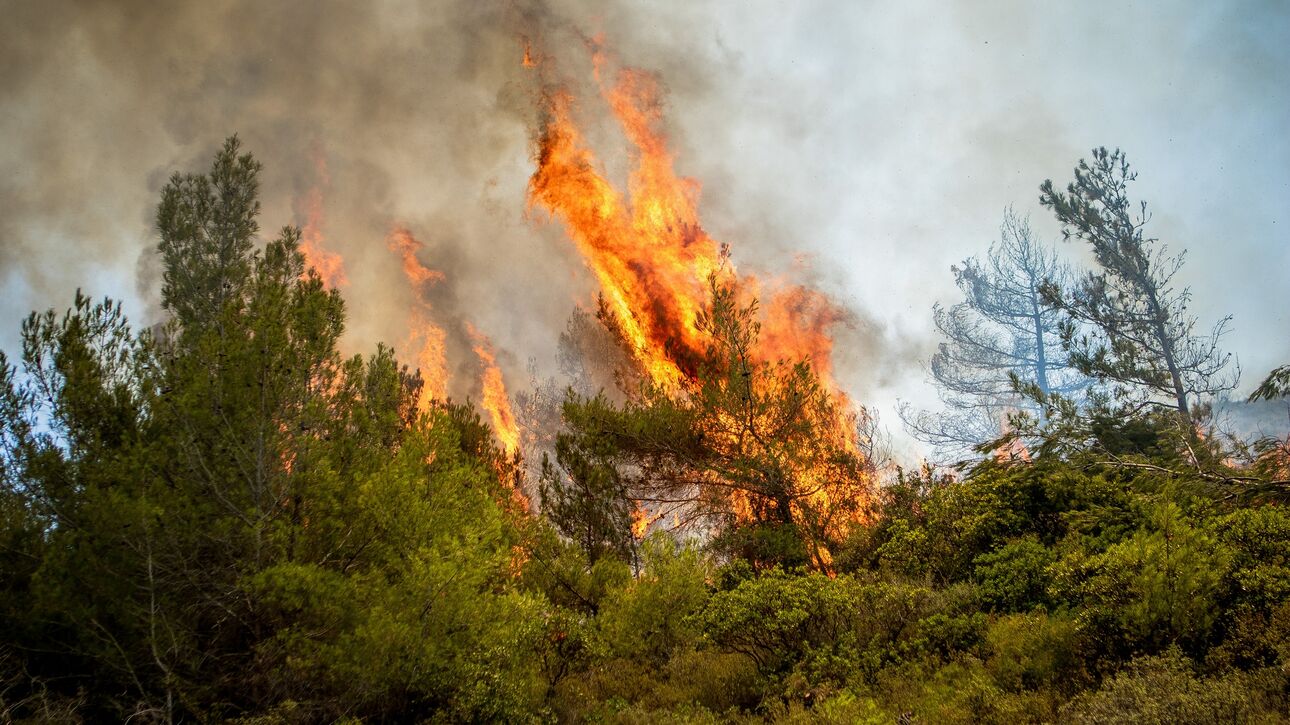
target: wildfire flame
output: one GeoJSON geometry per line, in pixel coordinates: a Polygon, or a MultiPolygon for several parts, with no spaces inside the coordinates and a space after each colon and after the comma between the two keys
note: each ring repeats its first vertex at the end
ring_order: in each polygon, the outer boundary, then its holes
{"type": "Polygon", "coordinates": [[[521,61],[521,65],[526,68],[531,68],[536,67],[537,61],[533,53],[531,44],[526,40],[524,41],[523,56],[521,61]]]}
{"type": "Polygon", "coordinates": [[[520,435],[518,424],[512,408],[501,371],[496,362],[495,354],[489,339],[467,322],[466,327],[473,344],[473,349],[480,361],[482,368],[481,380],[483,392],[482,406],[489,415],[495,432],[509,457],[519,451],[520,435]]]}
{"type": "MultiPolygon", "coordinates": [[[[544,101],[547,117],[538,141],[537,168],[530,181],[527,203],[560,218],[600,284],[604,299],[639,363],[656,383],[673,386],[693,376],[707,346],[705,338],[695,322],[709,300],[708,279],[715,276],[719,282],[736,284],[744,297],[761,297],[764,303],[758,354],[762,360],[809,359],[825,385],[841,394],[832,376],[830,327],[847,319],[846,312],[817,290],[783,283],[764,293],[762,283],[753,275],[738,276],[725,248],[704,231],[696,212],[701,188],[696,180],[678,177],[663,133],[660,92],[656,80],[649,73],[627,68],[620,70],[615,84],[600,89],[631,145],[636,166],[630,175],[627,199],[597,169],[597,161],[572,117],[573,97],[566,89],[549,90],[544,101]]],[[[604,51],[596,47],[596,72],[599,79],[606,61],[604,51]]]]}
{"type": "Polygon", "coordinates": [[[610,96],[611,105],[637,151],[638,165],[630,177],[630,204],[596,169],[595,159],[572,118],[572,96],[563,90],[549,92],[546,111],[549,115],[539,146],[538,167],[529,184],[529,204],[561,218],[592,272],[597,276],[606,303],[638,362],[654,381],[672,387],[695,374],[706,343],[694,323],[707,298],[706,282],[710,275],[733,272],[723,264],[721,249],[699,226],[696,209],[698,183],[675,176],[670,155],[657,128],[657,87],[649,77],[628,72],[610,96]]]}
{"type": "MultiPolygon", "coordinates": [[[[840,444],[862,459],[856,427],[857,412],[833,378],[830,327],[846,319],[846,312],[818,290],[779,283],[770,288],[751,275],[738,276],[725,248],[704,231],[697,213],[700,183],[677,175],[662,124],[661,92],[652,74],[629,68],[620,68],[611,84],[605,82],[609,58],[598,38],[591,42],[595,75],[601,93],[629,143],[633,168],[628,179],[626,196],[607,181],[574,118],[575,105],[572,93],[564,88],[546,88],[543,97],[543,122],[537,139],[536,167],[528,188],[528,209],[540,208],[561,221],[599,284],[604,306],[643,372],[655,383],[669,389],[680,389],[695,378],[709,342],[696,323],[710,299],[709,279],[735,288],[742,299],[761,298],[761,332],[755,354],[759,362],[808,360],[833,399],[837,419],[820,423],[829,427],[840,444]]],[[[828,484],[822,481],[811,503],[828,511],[828,484]]],[[[732,509],[741,520],[753,515],[750,501],[734,500],[732,509]]],[[[650,519],[636,509],[633,530],[650,519]]],[[[816,554],[823,567],[829,563],[827,550],[816,554]]]]}
{"type": "Polygon", "coordinates": [[[999,413],[1003,443],[992,452],[996,461],[1000,463],[1008,463],[1021,462],[1028,463],[1032,460],[1030,452],[1024,441],[1018,436],[1014,435],[1009,417],[1015,410],[1011,408],[1006,408],[999,413]]]}
{"type": "Polygon", "coordinates": [[[316,182],[303,197],[298,197],[293,204],[297,218],[303,218],[299,248],[305,259],[306,267],[315,269],[325,286],[331,289],[348,286],[342,255],[324,248],[322,229],[324,216],[323,209],[324,189],[330,186],[330,178],[325,157],[319,147],[315,146],[312,153],[315,171],[316,182]]]}
{"type": "Polygon", "coordinates": [[[387,239],[387,246],[400,257],[403,271],[417,298],[418,306],[410,313],[408,346],[417,350],[416,361],[423,383],[418,400],[418,409],[423,412],[428,409],[434,400],[446,399],[449,376],[446,352],[446,335],[444,330],[433,321],[430,314],[431,308],[427,294],[427,286],[443,280],[443,274],[424,265],[417,256],[423,245],[405,227],[394,227],[387,239]]]}
{"type": "MultiPolygon", "coordinates": [[[[649,511],[638,503],[633,508],[630,515],[631,519],[630,527],[633,537],[638,540],[643,540],[646,536],[650,527],[664,517],[665,513],[658,513],[651,515],[649,511]]],[[[680,520],[673,514],[674,524],[680,520]]]]}

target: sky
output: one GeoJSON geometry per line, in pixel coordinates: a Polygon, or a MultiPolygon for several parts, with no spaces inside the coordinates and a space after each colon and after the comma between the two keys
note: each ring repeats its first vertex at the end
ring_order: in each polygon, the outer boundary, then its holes
{"type": "MultiPolygon", "coordinates": [[[[407,225],[426,245],[422,261],[446,274],[433,300],[439,315],[468,318],[493,338],[512,388],[523,388],[531,361],[540,372],[553,368],[557,336],[572,308],[594,295],[593,281],[560,227],[525,207],[525,186],[533,168],[534,90],[520,63],[524,37],[538,41],[565,74],[586,83],[590,68],[584,38],[598,33],[622,63],[655,72],[667,90],[665,123],[679,172],[702,183],[701,215],[709,235],[730,245],[739,268],[770,274],[788,270],[839,299],[854,313],[835,343],[837,376],[853,397],[876,410],[905,456],[920,452],[900,431],[896,401],[935,405],[924,364],[936,346],[930,307],[958,301],[950,266],[987,250],[1009,204],[1076,265],[1091,262],[1038,204],[1038,186],[1046,178],[1064,186],[1078,160],[1096,146],[1121,147],[1140,174],[1132,189],[1154,212],[1147,232],[1188,255],[1179,280],[1191,288],[1202,327],[1232,315],[1226,346],[1241,361],[1241,394],[1290,356],[1290,6],[1283,2],[738,2],[248,2],[0,2],[0,227],[0,348],[16,357],[20,321],[31,309],[66,308],[76,289],[120,299],[140,324],[157,320],[159,283],[152,219],[159,191],[171,173],[203,170],[223,139],[234,131],[263,163],[264,233],[301,220],[299,200],[313,188],[322,193],[325,239],[349,264],[349,345],[356,351],[403,338],[411,293],[388,283],[398,269],[383,240],[393,224],[407,225]]],[[[611,174],[622,174],[622,142],[588,96],[582,107],[611,174]]],[[[465,344],[455,364],[470,364],[465,344]]]]}

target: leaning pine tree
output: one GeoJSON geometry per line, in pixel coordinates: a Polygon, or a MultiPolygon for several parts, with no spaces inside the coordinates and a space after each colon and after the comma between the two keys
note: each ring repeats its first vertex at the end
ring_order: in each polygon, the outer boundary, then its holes
{"type": "Polygon", "coordinates": [[[1175,278],[1184,261],[1184,253],[1170,255],[1166,247],[1144,233],[1150,218],[1145,201],[1134,204],[1128,196],[1128,184],[1137,178],[1122,151],[1094,150],[1092,160],[1081,160],[1065,192],[1058,191],[1050,179],[1041,185],[1041,203],[1052,210],[1063,226],[1064,237],[1088,243],[1101,270],[1086,275],[1070,293],[1051,285],[1045,286],[1045,296],[1069,315],[1062,329],[1063,344],[1070,352],[1070,362],[1079,370],[1110,386],[1110,392],[1131,411],[1162,404],[1175,409],[1184,420],[1192,419],[1197,399],[1234,388],[1240,373],[1230,355],[1223,353],[1218,345],[1231,319],[1225,316],[1206,334],[1196,335],[1197,318],[1187,312],[1191,290],[1176,285],[1175,278]]]}

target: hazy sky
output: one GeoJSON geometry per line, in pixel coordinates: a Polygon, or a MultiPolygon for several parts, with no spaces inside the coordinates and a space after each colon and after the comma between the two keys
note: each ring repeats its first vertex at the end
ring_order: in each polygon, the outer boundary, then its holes
{"type": "MultiPolygon", "coordinates": [[[[265,231],[296,221],[291,202],[316,184],[324,190],[327,240],[350,259],[353,345],[397,338],[410,297],[389,285],[396,263],[382,241],[392,222],[407,224],[428,245],[425,261],[449,274],[437,305],[445,315],[468,315],[496,341],[512,381],[523,382],[528,359],[548,365],[565,316],[593,287],[560,228],[524,212],[524,186],[531,171],[532,89],[519,62],[520,34],[539,35],[564,72],[576,75],[587,63],[577,33],[600,33],[624,63],[657,71],[669,91],[667,117],[680,171],[703,183],[702,215],[710,235],[731,245],[740,268],[776,272],[804,257],[815,282],[856,310],[855,327],[839,332],[839,377],[894,429],[897,397],[926,405],[934,399],[921,364],[934,347],[930,305],[957,301],[949,266],[988,248],[1007,204],[1031,215],[1033,227],[1059,245],[1056,225],[1037,204],[1038,186],[1046,177],[1064,185],[1078,159],[1096,145],[1123,147],[1140,174],[1133,191],[1155,211],[1149,233],[1190,254],[1181,280],[1192,287],[1202,325],[1233,315],[1227,347],[1240,357],[1246,392],[1272,367],[1290,360],[1290,3],[1280,2],[678,2],[102,3],[0,2],[0,284],[0,347],[15,354],[19,320],[30,309],[67,306],[75,287],[124,299],[138,321],[155,314],[156,282],[151,220],[159,189],[173,170],[202,170],[224,136],[235,131],[264,163],[265,231]],[[311,159],[317,149],[327,160],[330,181],[323,184],[311,159]]],[[[604,133],[607,159],[622,141],[604,133]]],[[[1062,248],[1077,262],[1084,251],[1069,243],[1062,248]]]]}

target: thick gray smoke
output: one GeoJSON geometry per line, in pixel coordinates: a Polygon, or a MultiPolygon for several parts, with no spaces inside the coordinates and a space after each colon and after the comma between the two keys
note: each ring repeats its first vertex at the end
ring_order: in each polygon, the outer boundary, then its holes
{"type": "MultiPolygon", "coordinates": [[[[25,142],[7,147],[6,166],[25,172],[0,181],[4,266],[31,288],[8,298],[6,304],[57,305],[76,284],[119,296],[133,291],[144,315],[152,314],[158,284],[150,217],[159,188],[173,170],[200,170],[225,134],[236,132],[264,164],[265,235],[284,223],[306,224],[304,197],[321,194],[323,246],[344,256],[353,348],[364,349],[379,339],[400,346],[407,340],[407,313],[419,304],[384,239],[394,225],[404,226],[425,245],[419,259],[445,277],[427,289],[432,318],[446,330],[454,393],[470,394],[475,362],[461,322],[467,319],[495,339],[512,381],[521,382],[525,358],[554,361],[554,343],[573,304],[590,300],[592,285],[573,249],[542,213],[526,214],[524,202],[539,79],[521,63],[527,41],[548,58],[540,71],[545,81],[590,81],[589,34],[604,32],[627,62],[653,68],[683,96],[710,93],[722,65],[676,51],[676,37],[629,29],[632,18],[580,17],[544,4],[471,2],[430,4],[195,3],[161,9],[150,3],[72,4],[51,8],[22,7],[6,33],[7,67],[23,69],[3,80],[6,103],[25,114],[8,136],[25,142]],[[135,286],[103,279],[105,270],[138,272],[135,286]]],[[[593,135],[621,180],[623,148],[592,90],[582,83],[593,135]]],[[[740,260],[753,268],[771,235],[764,231],[735,242],[740,260]]]]}
{"type": "Polygon", "coordinates": [[[149,315],[158,290],[151,221],[158,190],[172,171],[203,170],[223,137],[235,131],[264,164],[264,235],[286,223],[304,224],[298,201],[316,188],[322,195],[324,245],[345,256],[353,346],[360,349],[377,340],[403,343],[407,311],[416,304],[384,239],[394,224],[405,226],[427,246],[420,259],[446,276],[430,293],[435,316],[449,332],[454,365],[472,354],[457,321],[469,317],[507,350],[548,352],[555,344],[543,330],[561,323],[580,287],[572,251],[524,221],[523,206],[531,109],[523,83],[521,31],[558,22],[549,10],[508,3],[184,3],[23,3],[8,9],[0,46],[6,72],[0,82],[5,106],[0,207],[0,266],[7,274],[3,312],[13,328],[25,308],[62,304],[75,286],[130,299],[138,314],[149,315]],[[320,177],[315,161],[321,155],[329,178],[320,177]]]}

